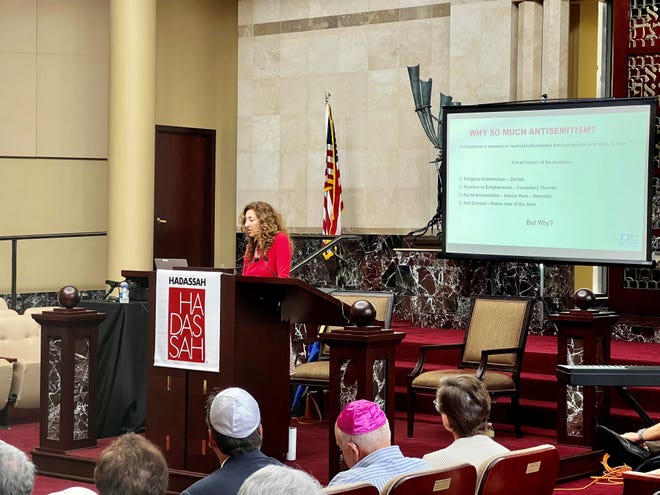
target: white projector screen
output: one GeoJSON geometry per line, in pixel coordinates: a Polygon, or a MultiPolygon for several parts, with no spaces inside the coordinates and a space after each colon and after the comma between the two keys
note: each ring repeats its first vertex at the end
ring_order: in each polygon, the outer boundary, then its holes
{"type": "Polygon", "coordinates": [[[651,264],[650,238],[651,186],[653,135],[652,128],[655,115],[655,100],[651,98],[632,99],[579,100],[444,107],[444,145],[442,242],[445,253],[448,257],[521,259],[589,264],[651,264]]]}

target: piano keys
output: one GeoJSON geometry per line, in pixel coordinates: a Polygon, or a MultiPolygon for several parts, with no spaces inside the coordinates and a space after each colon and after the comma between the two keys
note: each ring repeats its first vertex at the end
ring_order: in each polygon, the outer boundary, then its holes
{"type": "Polygon", "coordinates": [[[628,386],[660,386],[660,366],[636,365],[558,365],[556,371],[557,378],[564,383],[574,386],[611,386],[615,387],[628,386]]]}
{"type": "Polygon", "coordinates": [[[560,382],[573,386],[604,386],[614,387],[619,394],[638,414],[649,426],[656,423],[649,415],[626,388],[630,386],[647,387],[660,386],[660,366],[636,365],[557,365],[556,376],[560,382]]]}

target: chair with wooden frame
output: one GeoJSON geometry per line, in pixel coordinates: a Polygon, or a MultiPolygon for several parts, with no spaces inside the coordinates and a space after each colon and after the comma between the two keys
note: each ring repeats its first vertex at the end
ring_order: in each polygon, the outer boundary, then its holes
{"type": "Polygon", "coordinates": [[[623,490],[622,495],[652,495],[660,491],[660,473],[649,473],[633,471],[626,471],[622,473],[623,483],[623,490]]]}
{"type": "Polygon", "coordinates": [[[444,376],[473,373],[484,382],[492,398],[511,397],[511,412],[516,435],[522,436],[519,409],[519,380],[531,313],[532,299],[524,297],[494,296],[478,296],[473,298],[470,313],[469,324],[462,344],[421,345],[418,360],[413,370],[408,376],[407,399],[407,433],[409,437],[413,436],[416,401],[417,394],[422,394],[435,396],[440,381],[444,376]],[[456,369],[446,369],[424,370],[427,354],[432,351],[452,349],[461,350],[460,361],[456,369]]]}
{"type": "Polygon", "coordinates": [[[476,470],[474,466],[466,463],[455,465],[446,466],[441,468],[399,475],[389,482],[380,493],[384,495],[474,495],[476,487],[476,470]]]}
{"type": "MultiPolygon", "coordinates": [[[[308,362],[297,365],[290,379],[290,385],[295,386],[303,386],[318,391],[319,403],[319,414],[323,412],[322,397],[322,391],[329,388],[329,362],[327,358],[327,351],[322,350],[321,355],[317,361],[308,362]]],[[[394,293],[390,291],[338,291],[328,292],[332,296],[338,299],[350,307],[357,301],[364,300],[371,302],[376,310],[376,319],[374,324],[381,325],[385,328],[391,328],[391,324],[394,302],[394,293]]],[[[324,331],[328,332],[337,327],[326,327],[324,331]]]]}
{"type": "Polygon", "coordinates": [[[379,491],[377,487],[367,482],[358,482],[342,485],[329,486],[323,488],[323,492],[327,494],[338,495],[379,495],[379,491]]]}
{"type": "Polygon", "coordinates": [[[483,472],[477,482],[477,488],[476,495],[552,495],[557,479],[559,464],[559,455],[557,450],[553,445],[545,444],[534,447],[512,451],[494,456],[486,462],[483,472]]]}

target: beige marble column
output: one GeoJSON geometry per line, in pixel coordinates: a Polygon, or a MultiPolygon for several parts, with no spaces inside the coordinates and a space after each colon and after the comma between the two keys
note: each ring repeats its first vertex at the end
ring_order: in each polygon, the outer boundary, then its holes
{"type": "Polygon", "coordinates": [[[518,3],[518,63],[516,100],[525,100],[540,99],[542,92],[542,66],[543,44],[543,7],[541,3],[534,1],[528,0],[518,3]]]}
{"type": "Polygon", "coordinates": [[[549,98],[566,98],[568,94],[568,79],[569,65],[568,61],[569,47],[569,13],[570,5],[569,0],[545,0],[543,4],[543,51],[542,74],[542,93],[547,93],[549,98]]]}
{"type": "Polygon", "coordinates": [[[155,86],[156,13],[156,0],[110,0],[110,62],[108,168],[108,256],[107,277],[118,281],[122,269],[151,269],[153,248],[154,155],[155,86]]]}

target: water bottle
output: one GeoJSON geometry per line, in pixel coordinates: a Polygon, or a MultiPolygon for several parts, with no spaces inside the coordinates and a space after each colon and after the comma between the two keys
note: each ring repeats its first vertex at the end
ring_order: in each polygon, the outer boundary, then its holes
{"type": "Polygon", "coordinates": [[[122,303],[129,303],[129,291],[127,282],[124,281],[120,283],[119,290],[119,302],[122,303]]]}

